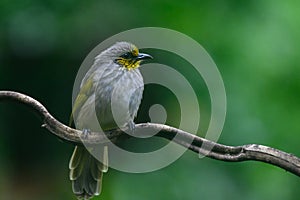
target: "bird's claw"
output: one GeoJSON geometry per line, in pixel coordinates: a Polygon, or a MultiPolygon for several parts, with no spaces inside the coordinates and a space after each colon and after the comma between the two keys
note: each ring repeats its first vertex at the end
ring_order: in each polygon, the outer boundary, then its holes
{"type": "Polygon", "coordinates": [[[92,132],[91,131],[90,129],[83,129],[82,132],[82,137],[85,139],[87,139],[88,135],[92,132]]]}
{"type": "Polygon", "coordinates": [[[132,121],[131,120],[128,124],[128,128],[130,132],[130,134],[134,134],[135,130],[135,123],[132,121]]]}

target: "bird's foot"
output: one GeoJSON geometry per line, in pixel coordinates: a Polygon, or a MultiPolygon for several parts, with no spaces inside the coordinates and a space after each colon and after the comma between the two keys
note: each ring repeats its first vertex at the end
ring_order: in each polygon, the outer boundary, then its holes
{"type": "Polygon", "coordinates": [[[92,132],[91,131],[90,129],[83,129],[82,131],[82,135],[83,139],[87,139],[88,135],[92,132]]]}

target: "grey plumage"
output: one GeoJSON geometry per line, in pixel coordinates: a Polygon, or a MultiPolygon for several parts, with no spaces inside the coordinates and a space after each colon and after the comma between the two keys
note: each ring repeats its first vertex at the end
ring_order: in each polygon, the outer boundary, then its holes
{"type": "MultiPolygon", "coordinates": [[[[82,81],[80,91],[74,104],[72,112],[76,128],[81,129],[88,129],[92,131],[99,131],[99,122],[103,131],[119,127],[130,126],[134,124],[133,121],[137,113],[142,98],[143,88],[143,79],[138,68],[140,61],[137,48],[132,44],[125,42],[118,42],[106,50],[101,53],[95,58],[95,62],[86,74],[82,81]]],[[[88,199],[95,195],[99,195],[101,191],[101,184],[103,172],[107,172],[107,163],[101,163],[96,159],[83,147],[76,146],[69,165],[70,171],[70,179],[72,183],[73,192],[77,195],[79,199],[88,199]]],[[[107,149],[104,149],[103,154],[104,161],[108,159],[107,149]]],[[[150,56],[142,54],[146,56],[140,58],[149,58],[150,56]]]]}

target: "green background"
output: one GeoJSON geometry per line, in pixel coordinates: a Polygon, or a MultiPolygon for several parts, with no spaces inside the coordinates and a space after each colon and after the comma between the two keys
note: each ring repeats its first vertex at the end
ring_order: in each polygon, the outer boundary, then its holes
{"type": "MultiPolygon", "coordinates": [[[[300,140],[300,77],[300,46],[300,2],[295,0],[264,0],[231,1],[217,0],[197,1],[159,0],[137,1],[112,1],[28,0],[22,1],[0,0],[0,90],[13,90],[25,93],[42,102],[53,115],[63,122],[67,123],[71,111],[72,89],[77,71],[86,55],[103,40],[117,33],[133,28],[151,26],[170,28],[188,35],[201,44],[209,53],[217,65],[223,78],[227,93],[228,107],[226,122],[219,142],[228,145],[239,145],[252,143],[265,144],[300,156],[299,144],[300,140]]],[[[132,174],[120,172],[112,169],[103,178],[103,193],[97,199],[130,200],[141,199],[217,199],[253,199],[294,200],[300,196],[300,178],[276,167],[259,162],[227,163],[206,158],[199,160],[197,154],[187,151],[181,158],[166,168],[148,174],[132,174]]],[[[40,127],[41,123],[31,111],[17,104],[1,102],[0,107],[0,199],[12,199],[33,200],[74,199],[68,177],[68,162],[73,148],[71,144],[64,143],[40,127]]],[[[146,88],[142,106],[137,121],[149,121],[147,109],[151,103],[162,103],[172,115],[168,115],[168,123],[176,126],[179,114],[172,106],[176,100],[165,90],[153,87],[146,88]]],[[[210,103],[206,87],[202,80],[195,80],[193,73],[187,69],[182,71],[199,93],[202,119],[203,123],[198,133],[199,136],[205,131],[209,118],[210,103]]],[[[153,52],[156,62],[162,62],[179,67],[185,63],[164,52],[147,51],[153,52]]]]}

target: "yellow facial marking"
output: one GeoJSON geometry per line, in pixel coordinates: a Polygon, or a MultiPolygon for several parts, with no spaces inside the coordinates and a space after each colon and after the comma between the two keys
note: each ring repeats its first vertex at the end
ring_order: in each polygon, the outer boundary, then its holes
{"type": "Polygon", "coordinates": [[[121,58],[116,59],[117,63],[121,65],[127,69],[128,71],[132,69],[138,68],[140,65],[141,61],[137,60],[135,60],[135,56],[136,58],[139,54],[139,51],[137,47],[133,45],[132,48],[131,52],[128,52],[132,55],[131,56],[130,58],[119,57],[121,58]]]}
{"type": "Polygon", "coordinates": [[[133,46],[132,52],[131,52],[133,56],[138,56],[139,52],[138,48],[135,46],[133,46]]]}
{"type": "Polygon", "coordinates": [[[139,67],[141,61],[131,60],[133,59],[118,58],[120,59],[117,59],[118,64],[122,65],[124,67],[128,70],[134,69],[139,67]]]}

